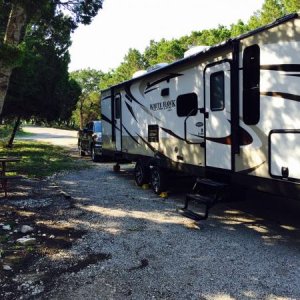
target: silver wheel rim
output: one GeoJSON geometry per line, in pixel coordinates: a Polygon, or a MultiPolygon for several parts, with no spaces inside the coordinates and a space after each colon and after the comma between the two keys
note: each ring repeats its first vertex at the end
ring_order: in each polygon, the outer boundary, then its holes
{"type": "Polygon", "coordinates": [[[143,173],[142,168],[139,164],[136,168],[135,176],[136,178],[136,182],[139,184],[141,184],[143,176],[143,173]]]}
{"type": "Polygon", "coordinates": [[[159,189],[160,179],[159,173],[155,170],[154,172],[153,170],[152,177],[152,186],[155,192],[158,192],[159,189]]]}

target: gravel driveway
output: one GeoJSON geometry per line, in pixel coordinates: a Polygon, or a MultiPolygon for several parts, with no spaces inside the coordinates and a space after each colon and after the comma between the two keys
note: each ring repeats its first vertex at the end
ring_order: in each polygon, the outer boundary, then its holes
{"type": "Polygon", "coordinates": [[[42,142],[46,142],[55,145],[66,147],[73,150],[77,149],[77,131],[73,130],[66,130],[54,128],[34,126],[30,126],[26,125],[22,126],[22,130],[27,133],[31,134],[31,136],[28,136],[18,137],[18,139],[25,140],[34,140],[42,142]]]}
{"type": "Polygon", "coordinates": [[[220,204],[213,209],[209,219],[199,224],[176,213],[176,206],[181,205],[185,196],[179,191],[173,192],[168,199],[159,198],[150,191],[135,186],[132,175],[133,165],[123,165],[119,173],[113,173],[111,163],[94,164],[93,168],[79,172],[59,175],[54,179],[73,199],[73,206],[58,216],[56,221],[86,233],[69,248],[44,258],[31,268],[41,269],[46,265],[58,272],[53,272],[51,287],[36,295],[34,299],[176,299],[300,299],[300,269],[299,228],[289,223],[285,224],[246,213],[229,204],[220,204]]]}
{"type": "MultiPolygon", "coordinates": [[[[46,227],[50,230],[49,239],[64,242],[61,236],[55,236],[58,228],[72,228],[68,241],[69,246],[61,249],[53,249],[27,267],[26,271],[15,276],[18,294],[23,293],[20,299],[57,299],[61,300],[102,299],[232,299],[281,299],[300,299],[300,208],[285,199],[272,199],[264,195],[242,195],[248,200],[243,202],[220,204],[213,208],[208,220],[197,223],[178,214],[175,208],[183,203],[186,187],[178,185],[171,192],[168,199],[163,199],[153,194],[151,190],[143,190],[134,184],[132,173],[133,165],[122,165],[121,172],[115,174],[112,170],[113,163],[92,164],[92,168],[83,171],[60,174],[50,179],[50,185],[56,190],[61,189],[69,194],[72,198],[45,194],[46,199],[26,200],[25,203],[41,205],[48,218],[40,217],[36,225],[42,226],[41,236],[46,227]],[[52,209],[46,209],[50,202],[52,209]],[[77,238],[73,238],[73,232],[77,238]]],[[[35,134],[30,139],[45,141],[75,149],[77,141],[76,132],[48,128],[26,127],[25,131],[35,134]]]]}

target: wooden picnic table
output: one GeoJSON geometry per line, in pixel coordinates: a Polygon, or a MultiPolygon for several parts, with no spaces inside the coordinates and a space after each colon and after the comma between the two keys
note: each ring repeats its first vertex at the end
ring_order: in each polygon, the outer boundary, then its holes
{"type": "Polygon", "coordinates": [[[5,194],[5,197],[7,197],[7,184],[9,180],[17,179],[21,179],[22,177],[23,176],[13,175],[8,174],[11,173],[15,173],[16,171],[16,170],[8,168],[8,164],[11,163],[19,162],[21,159],[17,157],[0,157],[0,166],[1,164],[0,173],[0,180],[2,188],[5,194]]]}

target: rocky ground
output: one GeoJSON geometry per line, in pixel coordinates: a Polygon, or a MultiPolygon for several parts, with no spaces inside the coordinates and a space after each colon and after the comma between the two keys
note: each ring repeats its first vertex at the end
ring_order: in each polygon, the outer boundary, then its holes
{"type": "Polygon", "coordinates": [[[278,210],[271,212],[274,206],[248,210],[261,202],[257,197],[250,202],[220,204],[213,209],[209,219],[204,222],[197,223],[180,215],[175,208],[183,203],[187,182],[175,183],[166,200],[155,195],[150,191],[135,186],[132,175],[132,165],[124,165],[119,173],[113,173],[111,163],[98,163],[90,169],[71,173],[60,174],[43,181],[26,180],[16,186],[8,199],[1,198],[0,215],[0,240],[1,256],[0,279],[0,299],[7,299],[268,299],[300,299],[300,264],[298,210],[293,208],[289,216],[283,210],[283,202],[278,202],[278,210]],[[18,239],[26,237],[28,241],[22,244],[18,239]]]}

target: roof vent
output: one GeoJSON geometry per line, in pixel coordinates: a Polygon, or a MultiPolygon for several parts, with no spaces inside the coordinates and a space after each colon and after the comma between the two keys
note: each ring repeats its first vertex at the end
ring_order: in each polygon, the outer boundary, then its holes
{"type": "Polygon", "coordinates": [[[148,72],[145,70],[139,70],[135,72],[132,76],[132,78],[136,78],[141,76],[145,74],[146,73],[148,72]]]}
{"type": "Polygon", "coordinates": [[[193,47],[188,50],[184,53],[184,58],[187,57],[191,56],[204,51],[210,48],[210,46],[197,46],[193,47]]]}
{"type": "Polygon", "coordinates": [[[157,64],[156,64],[147,68],[147,72],[151,72],[155,70],[159,69],[168,65],[168,63],[159,63],[157,64]]]}

